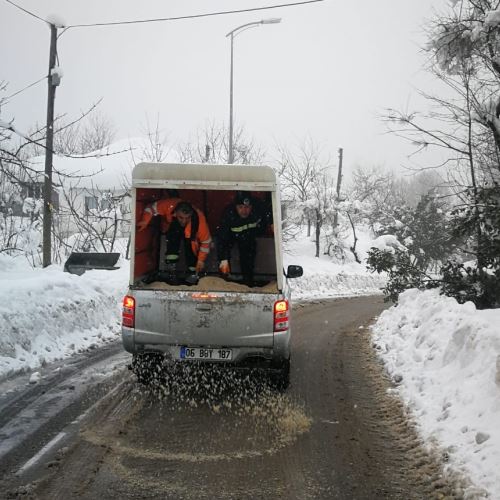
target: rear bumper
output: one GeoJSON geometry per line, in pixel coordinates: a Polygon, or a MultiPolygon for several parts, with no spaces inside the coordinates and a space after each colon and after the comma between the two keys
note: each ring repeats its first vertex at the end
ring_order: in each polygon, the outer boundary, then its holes
{"type": "MultiPolygon", "coordinates": [[[[197,363],[205,363],[244,367],[251,366],[267,368],[281,365],[282,361],[290,358],[290,330],[283,332],[276,332],[274,335],[273,347],[232,346],[199,345],[188,347],[222,347],[231,348],[233,352],[233,358],[231,362],[214,360],[193,361],[197,363]]],[[[133,328],[122,327],[122,341],[125,350],[131,354],[154,353],[159,353],[174,361],[182,363],[188,363],[192,361],[179,360],[178,356],[181,345],[177,344],[149,343],[137,343],[135,340],[135,332],[133,328]]]]}
{"type": "Polygon", "coordinates": [[[122,326],[122,341],[124,349],[128,352],[134,354],[136,351],[134,335],[135,331],[133,328],[130,328],[122,326]]]}

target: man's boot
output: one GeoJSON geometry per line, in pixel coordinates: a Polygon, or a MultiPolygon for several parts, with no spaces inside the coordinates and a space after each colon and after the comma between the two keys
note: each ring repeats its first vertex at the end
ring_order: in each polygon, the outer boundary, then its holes
{"type": "Polygon", "coordinates": [[[180,283],[179,279],[177,275],[177,264],[175,263],[169,263],[167,264],[166,265],[166,280],[165,280],[168,284],[176,286],[180,283]]]}
{"type": "Polygon", "coordinates": [[[197,285],[199,281],[199,276],[194,267],[189,267],[188,270],[188,274],[185,279],[185,282],[189,285],[197,285]]]}

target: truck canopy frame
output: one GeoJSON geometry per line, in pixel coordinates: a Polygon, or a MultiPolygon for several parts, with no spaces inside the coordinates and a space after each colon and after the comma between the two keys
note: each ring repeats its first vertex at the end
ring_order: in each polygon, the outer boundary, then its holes
{"type": "MultiPolygon", "coordinates": [[[[271,193],[273,211],[274,231],[274,239],[278,290],[283,290],[284,282],[283,270],[280,197],[275,171],[270,166],[236,165],[201,164],[158,163],[140,163],[135,166],[132,173],[132,222],[136,224],[136,197],[137,189],[149,188],[168,189],[219,190],[266,191],[271,193]]],[[[134,251],[132,253],[130,284],[134,283],[134,251]]],[[[135,249],[135,231],[132,231],[131,247],[135,249]]]]}
{"type": "Polygon", "coordinates": [[[202,189],[276,191],[276,175],[273,169],[267,166],[232,165],[196,164],[139,163],[133,170],[132,177],[132,188],[148,188],[159,187],[177,189],[202,189]]]}

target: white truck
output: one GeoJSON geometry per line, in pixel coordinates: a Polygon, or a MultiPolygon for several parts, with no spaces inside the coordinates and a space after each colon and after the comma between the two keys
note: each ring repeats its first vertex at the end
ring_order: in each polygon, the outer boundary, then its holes
{"type": "MultiPolygon", "coordinates": [[[[302,276],[302,267],[290,265],[285,273],[283,266],[280,196],[275,172],[272,168],[264,166],[141,163],[134,168],[132,176],[132,222],[130,280],[129,289],[123,303],[122,339],[124,348],[133,355],[132,368],[140,379],[144,377],[143,368],[150,359],[161,357],[163,365],[173,363],[216,363],[223,366],[241,369],[264,369],[281,389],[288,385],[290,366],[291,305],[288,279],[302,276]],[[217,246],[213,244],[199,281],[193,285],[182,281],[175,285],[164,282],[166,240],[161,232],[162,224],[161,217],[155,217],[145,230],[137,231],[137,224],[146,208],[167,197],[174,189],[176,195],[204,213],[212,235],[216,235],[224,209],[233,200],[236,193],[243,191],[266,207],[272,217],[272,224],[265,233],[258,236],[254,275],[255,281],[251,287],[240,281],[241,273],[237,246],[233,246],[230,258],[231,273],[229,277],[220,275],[217,246]]],[[[179,265],[182,269],[182,251],[179,265]]]]}

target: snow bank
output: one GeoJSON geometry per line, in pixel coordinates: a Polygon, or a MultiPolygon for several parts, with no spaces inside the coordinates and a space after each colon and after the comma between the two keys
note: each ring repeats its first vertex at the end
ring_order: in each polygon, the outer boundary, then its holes
{"type": "MultiPolygon", "coordinates": [[[[485,488],[493,498],[500,498],[500,389],[500,310],[477,311],[472,303],[458,304],[455,299],[441,296],[438,290],[423,291],[409,290],[400,295],[399,305],[383,312],[373,328],[373,337],[390,375],[399,382],[398,391],[415,418],[419,429],[424,439],[437,444],[446,451],[449,457],[449,466],[466,474],[478,485],[485,488]]],[[[481,491],[470,487],[465,496],[484,496],[481,491]]]]}
{"type": "MultiPolygon", "coordinates": [[[[293,245],[284,255],[284,268],[291,264],[302,265],[304,272],[303,277],[289,280],[294,300],[303,300],[321,298],[382,294],[381,290],[386,284],[387,276],[371,273],[367,269],[366,264],[359,264],[348,260],[343,264],[333,262],[332,258],[327,255],[322,255],[318,258],[314,257],[315,251],[315,243],[303,233],[293,241],[293,245]]],[[[365,259],[367,251],[373,246],[373,241],[364,232],[360,231],[361,236],[358,246],[360,257],[365,259]]],[[[353,260],[354,256],[348,252],[347,258],[353,260]]]]}
{"type": "Polygon", "coordinates": [[[121,301],[128,283],[128,264],[115,271],[87,271],[82,277],[63,272],[61,266],[54,265],[44,269],[32,269],[25,260],[0,255],[0,378],[21,370],[34,369],[48,362],[70,356],[79,350],[117,338],[120,332],[121,301]]]}
{"type": "MultiPolygon", "coordinates": [[[[122,260],[120,269],[115,271],[88,271],[81,276],[64,273],[61,266],[54,265],[44,269],[32,269],[24,259],[0,255],[0,367],[0,378],[21,370],[33,370],[48,362],[67,357],[82,349],[120,336],[121,302],[128,284],[129,263],[122,260]]],[[[304,265],[304,277],[291,281],[294,299],[310,299],[320,297],[334,297],[378,293],[383,281],[378,276],[368,275],[364,266],[358,265],[341,266],[322,259],[300,255],[286,257],[289,262],[304,265]]]]}
{"type": "Polygon", "coordinates": [[[385,279],[377,275],[368,275],[360,268],[357,273],[354,271],[340,272],[336,274],[312,273],[307,271],[303,277],[290,280],[290,284],[292,291],[292,296],[294,300],[304,300],[322,298],[344,297],[364,295],[375,295],[381,293],[381,289],[385,284],[385,279]]]}

